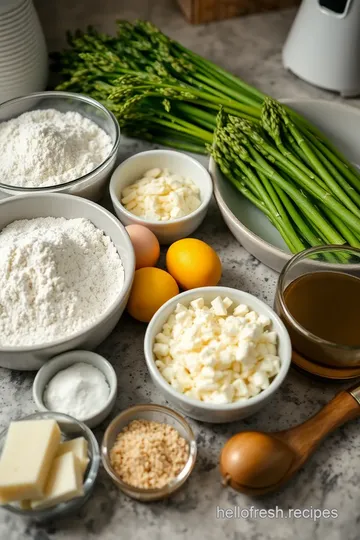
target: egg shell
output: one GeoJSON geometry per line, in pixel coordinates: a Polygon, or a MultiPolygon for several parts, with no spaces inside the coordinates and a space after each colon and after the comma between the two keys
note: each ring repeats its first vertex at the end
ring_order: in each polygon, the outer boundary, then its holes
{"type": "Polygon", "coordinates": [[[156,265],[160,255],[160,246],[158,240],[152,231],[142,225],[132,224],[126,227],[126,229],[129,235],[135,252],[136,262],[136,270],[145,267],[152,267],[156,265]]]}

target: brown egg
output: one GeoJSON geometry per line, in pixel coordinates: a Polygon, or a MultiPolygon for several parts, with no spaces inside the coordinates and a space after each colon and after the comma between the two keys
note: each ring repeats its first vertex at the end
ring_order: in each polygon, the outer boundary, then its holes
{"type": "Polygon", "coordinates": [[[289,469],[294,458],[294,453],[285,443],[272,436],[263,433],[253,432],[244,432],[236,435],[229,439],[223,448],[220,458],[220,471],[226,482],[231,485],[234,489],[241,491],[241,486],[245,486],[253,488],[262,488],[277,484],[284,476],[289,469]]]}
{"type": "Polygon", "coordinates": [[[126,229],[129,235],[135,252],[136,262],[136,270],[145,267],[152,267],[156,265],[160,255],[160,246],[158,240],[152,231],[142,225],[132,224],[126,227],[126,229]]]}

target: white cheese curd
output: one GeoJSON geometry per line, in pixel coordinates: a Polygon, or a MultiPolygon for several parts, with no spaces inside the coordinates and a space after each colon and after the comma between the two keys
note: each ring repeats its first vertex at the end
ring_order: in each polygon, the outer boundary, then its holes
{"type": "Polygon", "coordinates": [[[270,320],[267,316],[257,313],[244,304],[234,306],[231,299],[218,296],[207,306],[203,298],[194,299],[188,307],[179,303],[164,325],[161,332],[156,335],[153,350],[156,364],[162,375],[173,388],[186,396],[206,402],[221,404],[232,403],[249,399],[267,388],[280,369],[280,359],[277,353],[278,335],[272,329],[270,320]]]}
{"type": "Polygon", "coordinates": [[[123,189],[121,196],[121,202],[128,211],[139,217],[157,221],[166,221],[179,218],[187,215],[194,211],[201,205],[200,190],[191,179],[183,177],[179,175],[170,173],[168,169],[155,168],[145,172],[143,177],[132,184],[123,189]]]}

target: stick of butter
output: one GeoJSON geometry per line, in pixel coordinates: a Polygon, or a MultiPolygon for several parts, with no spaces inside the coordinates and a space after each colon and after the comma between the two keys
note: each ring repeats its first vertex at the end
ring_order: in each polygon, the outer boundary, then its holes
{"type": "Polygon", "coordinates": [[[45,487],[45,494],[43,499],[37,500],[32,500],[30,504],[32,509],[37,510],[44,509],[83,495],[84,493],[83,489],[82,466],[80,462],[73,452],[67,452],[55,458],[45,487]]]}
{"type": "Polygon", "coordinates": [[[67,452],[73,452],[80,462],[82,467],[82,473],[84,474],[88,465],[89,461],[88,454],[88,443],[84,437],[80,437],[61,443],[58,449],[57,456],[59,456],[67,452]]]}
{"type": "Polygon", "coordinates": [[[10,423],[0,462],[0,504],[18,500],[39,498],[43,497],[48,474],[60,443],[61,433],[57,423],[53,420],[27,420],[10,423]]]}

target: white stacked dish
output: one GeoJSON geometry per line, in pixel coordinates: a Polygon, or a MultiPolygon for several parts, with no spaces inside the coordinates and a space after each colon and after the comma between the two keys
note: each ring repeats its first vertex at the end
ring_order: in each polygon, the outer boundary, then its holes
{"type": "Polygon", "coordinates": [[[33,92],[43,90],[46,86],[48,74],[48,62],[45,41],[41,26],[33,4],[32,0],[2,0],[0,4],[0,103],[12,98],[33,92]]]}

